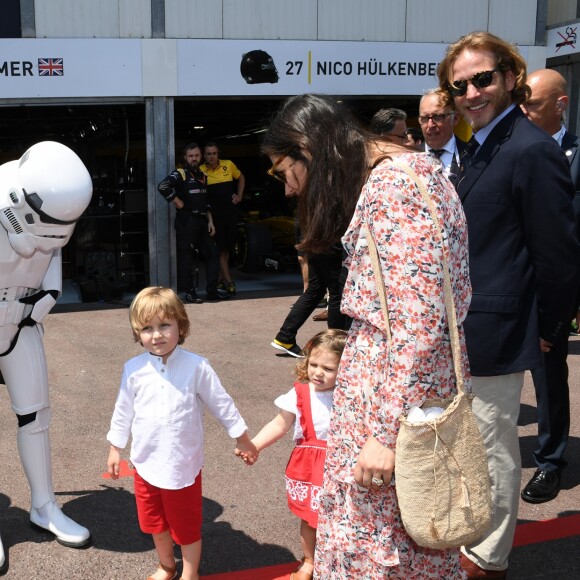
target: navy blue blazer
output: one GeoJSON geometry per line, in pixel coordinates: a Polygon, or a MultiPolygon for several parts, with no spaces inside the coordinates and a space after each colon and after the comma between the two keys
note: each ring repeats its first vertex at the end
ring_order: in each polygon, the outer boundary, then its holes
{"type": "Polygon", "coordinates": [[[578,137],[566,131],[563,137],[561,146],[564,151],[569,163],[573,181],[577,195],[580,194],[580,154],[578,153],[579,141],[578,137]]]}
{"type": "Polygon", "coordinates": [[[554,139],[525,118],[518,106],[496,125],[477,153],[472,164],[457,187],[467,217],[469,240],[470,273],[473,290],[472,302],[464,325],[471,371],[474,376],[491,376],[523,371],[541,365],[539,337],[551,342],[568,329],[579,279],[579,261],[580,243],[576,236],[572,205],[574,190],[566,157],[554,139]]]}
{"type": "MultiPolygon", "coordinates": [[[[580,237],[580,153],[578,152],[579,144],[579,140],[577,136],[566,131],[563,137],[561,146],[565,153],[570,165],[572,179],[576,192],[573,204],[576,218],[577,235],[580,237]]],[[[580,309],[580,290],[579,292],[575,310],[580,309]]],[[[571,317],[575,318],[575,311],[571,317]]]]}

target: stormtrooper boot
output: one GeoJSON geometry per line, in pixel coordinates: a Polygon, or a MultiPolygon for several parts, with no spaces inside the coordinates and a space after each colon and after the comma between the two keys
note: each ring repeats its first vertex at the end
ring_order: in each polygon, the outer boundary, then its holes
{"type": "Polygon", "coordinates": [[[5,555],[2,542],[0,537],[0,574],[2,574],[5,570],[5,555]]]}
{"type": "Polygon", "coordinates": [[[51,532],[59,543],[71,547],[82,547],[90,542],[90,534],[89,530],[78,524],[63,513],[58,505],[53,491],[52,480],[51,451],[48,430],[38,426],[38,416],[36,421],[19,429],[17,438],[20,457],[31,489],[32,503],[30,519],[32,525],[51,532]]]}

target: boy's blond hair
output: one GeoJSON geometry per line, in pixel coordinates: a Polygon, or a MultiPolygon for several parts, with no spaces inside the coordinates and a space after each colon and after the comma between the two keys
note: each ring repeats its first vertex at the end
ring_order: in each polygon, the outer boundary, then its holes
{"type": "Polygon", "coordinates": [[[308,382],[308,369],[309,359],[312,351],[318,348],[329,351],[334,354],[340,359],[346,343],[347,332],[339,329],[329,329],[320,332],[310,339],[302,350],[304,357],[297,362],[295,372],[297,379],[302,382],[308,382]]]}
{"type": "Polygon", "coordinates": [[[162,319],[166,319],[171,318],[177,320],[180,336],[178,344],[182,344],[190,331],[190,322],[184,305],[182,301],[172,289],[158,286],[145,288],[138,293],[133,300],[130,307],[129,314],[134,340],[140,343],[139,332],[156,316],[162,319]]]}

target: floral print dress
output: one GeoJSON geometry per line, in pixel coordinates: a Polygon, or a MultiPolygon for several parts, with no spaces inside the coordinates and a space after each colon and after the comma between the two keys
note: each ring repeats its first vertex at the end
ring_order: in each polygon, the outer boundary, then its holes
{"type": "MultiPolygon", "coordinates": [[[[450,396],[456,389],[443,294],[442,251],[446,252],[450,266],[458,323],[466,317],[471,295],[468,266],[467,226],[460,201],[452,185],[442,174],[439,162],[426,154],[406,153],[394,159],[383,160],[372,171],[363,189],[343,243],[348,255],[345,263],[349,272],[342,299],[342,311],[353,318],[337,379],[330,424],[317,538],[315,577],[320,580],[382,580],[386,578],[448,580],[466,578],[459,565],[459,550],[436,551],[417,546],[406,533],[401,522],[394,485],[384,485],[378,490],[369,490],[355,484],[353,472],[361,448],[370,435],[389,448],[394,449],[399,426],[399,416],[415,404],[419,406],[427,399],[450,396]],[[382,312],[368,250],[367,235],[372,235],[377,244],[387,297],[392,343],[388,345],[386,323],[382,312]],[[430,213],[415,183],[396,163],[408,165],[421,179],[435,205],[443,234],[443,241],[436,233],[430,213]]],[[[459,334],[467,387],[469,375],[463,330],[460,326],[459,334]]]]}

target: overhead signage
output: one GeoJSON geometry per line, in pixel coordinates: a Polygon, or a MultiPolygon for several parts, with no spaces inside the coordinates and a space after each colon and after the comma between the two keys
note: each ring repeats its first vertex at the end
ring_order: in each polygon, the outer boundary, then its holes
{"type": "Polygon", "coordinates": [[[547,30],[547,58],[566,56],[580,52],[578,44],[578,37],[580,33],[580,22],[575,23],[547,30]]]}
{"type": "Polygon", "coordinates": [[[116,96],[142,96],[141,45],[139,39],[1,39],[0,44],[0,99],[16,98],[91,97],[116,96]]]}
{"type": "Polygon", "coordinates": [[[177,40],[177,51],[179,66],[178,95],[289,95],[310,92],[346,95],[415,95],[437,85],[436,71],[438,62],[443,59],[446,44],[422,43],[367,42],[337,41],[289,41],[177,40]]]}
{"type": "MultiPolygon", "coordinates": [[[[0,101],[10,99],[176,96],[283,96],[312,92],[340,95],[420,95],[427,89],[437,86],[436,69],[445,52],[447,45],[440,43],[359,42],[345,41],[207,40],[182,39],[0,39],[0,101]]],[[[520,47],[523,57],[527,58],[529,47],[520,47]]]]}

